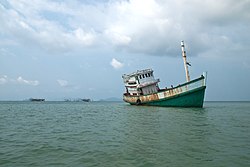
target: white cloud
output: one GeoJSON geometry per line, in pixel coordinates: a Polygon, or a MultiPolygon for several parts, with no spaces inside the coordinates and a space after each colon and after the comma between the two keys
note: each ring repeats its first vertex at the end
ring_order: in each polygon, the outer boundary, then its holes
{"type": "Polygon", "coordinates": [[[19,76],[16,81],[18,82],[16,83],[24,84],[25,85],[38,86],[39,85],[39,81],[35,80],[28,80],[24,79],[20,76],[19,76]]]}
{"type": "Polygon", "coordinates": [[[177,55],[180,51],[179,41],[184,40],[192,46],[193,54],[198,55],[206,53],[209,54],[231,55],[243,48],[249,48],[250,43],[248,30],[250,29],[250,11],[249,9],[250,1],[246,0],[239,1],[229,0],[207,0],[203,1],[191,0],[178,0],[174,1],[166,0],[146,0],[142,2],[141,0],[126,0],[103,2],[97,1],[93,3],[83,3],[79,1],[63,1],[37,0],[32,2],[21,0],[7,1],[8,5],[0,4],[0,31],[7,37],[5,41],[19,41],[20,44],[27,43],[41,47],[46,50],[67,51],[101,44],[108,46],[122,48],[129,52],[156,55],[177,55]],[[222,40],[223,35],[228,40],[222,40]]]}
{"type": "MultiPolygon", "coordinates": [[[[0,56],[4,56],[8,57],[15,56],[14,52],[13,54],[12,51],[9,50],[11,49],[1,48],[0,49],[0,56]]],[[[0,41],[0,45],[1,47],[1,43],[0,41]]],[[[6,44],[5,42],[4,45],[6,44]]],[[[11,45],[12,45],[12,44],[11,43],[11,45]]]]}
{"type": "Polygon", "coordinates": [[[8,78],[5,74],[4,76],[0,77],[0,85],[6,84],[8,82],[8,78]]]}
{"type": "Polygon", "coordinates": [[[28,46],[38,46],[50,51],[68,51],[77,48],[81,47],[94,45],[96,35],[93,29],[82,29],[78,23],[74,26],[67,22],[67,17],[74,17],[75,14],[77,18],[80,9],[73,10],[68,7],[66,2],[58,3],[47,1],[39,1],[39,0],[33,3],[28,3],[24,1],[10,1],[9,6],[11,7],[7,8],[0,3],[0,11],[3,15],[0,15],[0,22],[1,26],[0,29],[3,34],[8,34],[11,39],[19,42],[20,44],[25,43],[30,45],[28,46]],[[58,15],[62,21],[58,21],[55,19],[49,19],[55,17],[52,15],[58,15]]]}
{"type": "Polygon", "coordinates": [[[40,84],[39,81],[35,80],[27,80],[20,76],[16,79],[9,78],[7,75],[2,75],[4,76],[0,77],[0,83],[1,85],[8,84],[20,84],[24,85],[37,86],[40,84]]]}
{"type": "Polygon", "coordinates": [[[59,79],[57,80],[58,84],[62,87],[65,87],[69,86],[69,82],[66,80],[59,79]]]}
{"type": "Polygon", "coordinates": [[[73,91],[78,90],[81,88],[77,85],[73,84],[66,80],[62,79],[58,79],[57,82],[58,83],[60,87],[64,88],[64,90],[69,91],[73,91]]]}
{"type": "Polygon", "coordinates": [[[113,58],[111,62],[110,63],[110,64],[113,68],[118,69],[122,68],[124,65],[124,64],[120,62],[114,58],[113,58]]]}
{"type": "Polygon", "coordinates": [[[90,33],[84,32],[85,31],[81,28],[79,28],[75,30],[74,33],[77,39],[83,43],[83,45],[92,45],[94,43],[95,39],[95,37],[94,32],[88,32],[90,33]]]}

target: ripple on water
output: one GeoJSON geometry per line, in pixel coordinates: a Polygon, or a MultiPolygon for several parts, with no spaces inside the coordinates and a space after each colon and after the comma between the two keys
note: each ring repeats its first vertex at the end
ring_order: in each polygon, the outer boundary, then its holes
{"type": "Polygon", "coordinates": [[[205,108],[201,109],[187,108],[140,107],[127,105],[121,102],[63,103],[65,102],[47,102],[41,103],[19,102],[1,102],[0,109],[0,166],[127,166],[220,166],[245,166],[249,165],[250,149],[249,141],[250,135],[249,131],[250,127],[249,121],[250,117],[250,103],[205,103],[205,108]]]}

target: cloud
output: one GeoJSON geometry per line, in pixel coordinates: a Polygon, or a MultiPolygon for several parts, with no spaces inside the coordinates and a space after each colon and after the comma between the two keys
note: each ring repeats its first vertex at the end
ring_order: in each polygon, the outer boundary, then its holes
{"type": "Polygon", "coordinates": [[[38,86],[40,84],[39,81],[35,80],[27,80],[20,76],[16,79],[9,78],[7,75],[2,75],[4,76],[0,77],[0,83],[1,85],[8,84],[19,84],[23,85],[38,86]]]}
{"type": "MultiPolygon", "coordinates": [[[[10,51],[9,50],[9,49],[4,48],[0,48],[0,56],[11,57],[11,56],[15,56],[15,54],[10,51]]],[[[0,45],[1,47],[1,43],[0,45]]]]}
{"type": "Polygon", "coordinates": [[[57,82],[58,83],[60,87],[64,88],[68,91],[72,91],[80,89],[80,87],[76,85],[70,83],[69,81],[61,79],[58,79],[57,82]]]}
{"type": "Polygon", "coordinates": [[[1,77],[0,78],[0,85],[3,85],[7,83],[8,81],[8,79],[6,75],[5,75],[1,77]]]}
{"type": "Polygon", "coordinates": [[[68,81],[67,80],[63,80],[59,79],[57,81],[60,86],[63,87],[68,87],[69,85],[68,81]]]}
{"type": "Polygon", "coordinates": [[[0,12],[2,13],[0,17],[0,21],[1,25],[0,29],[3,34],[8,34],[9,38],[14,41],[18,41],[21,46],[23,42],[32,46],[36,46],[40,47],[49,51],[59,51],[63,52],[81,47],[87,47],[94,44],[95,38],[95,33],[93,29],[84,29],[80,27],[80,25],[71,26],[71,24],[66,22],[68,17],[76,17],[75,14],[80,11],[73,12],[70,10],[74,10],[67,7],[67,2],[57,3],[46,1],[39,1],[39,0],[33,3],[28,3],[24,1],[10,1],[7,8],[0,3],[0,12]],[[61,18],[53,19],[49,19],[57,16],[61,18]],[[59,20],[61,19],[61,21],[56,21],[59,20]]]}
{"type": "Polygon", "coordinates": [[[19,76],[16,81],[20,84],[29,85],[34,86],[38,86],[39,85],[39,81],[35,80],[28,80],[24,79],[20,76],[19,76]]]}
{"type": "Polygon", "coordinates": [[[84,30],[80,28],[76,29],[74,32],[75,36],[78,40],[82,42],[82,44],[88,46],[88,45],[92,45],[94,43],[95,39],[94,32],[84,32],[84,30]]]}
{"type": "Polygon", "coordinates": [[[250,6],[250,1],[244,1],[238,2],[230,0],[223,0],[218,3],[214,0],[200,2],[195,0],[188,1],[188,3],[178,0],[174,2],[167,0],[168,1],[158,0],[160,1],[152,0],[144,1],[143,4],[138,0],[132,0],[126,2],[124,1],[113,6],[113,11],[116,11],[117,18],[113,21],[107,29],[115,34],[117,33],[121,36],[125,35],[129,37],[129,43],[123,46],[124,49],[130,52],[137,53],[141,53],[153,55],[162,55],[175,56],[180,54],[180,41],[185,40],[193,52],[193,55],[213,55],[218,54],[222,56],[226,55],[229,56],[235,55],[235,53],[243,48],[249,48],[250,40],[248,40],[250,36],[242,32],[247,32],[246,28],[250,28],[250,10],[245,6],[250,6]]]}
{"type": "Polygon", "coordinates": [[[96,1],[92,3],[85,3],[78,1],[63,1],[37,0],[33,2],[13,0],[0,4],[0,32],[5,35],[5,41],[11,44],[11,40],[18,41],[21,46],[23,43],[37,46],[50,51],[66,52],[76,49],[102,45],[106,47],[118,48],[128,52],[153,55],[175,56],[180,54],[180,41],[185,40],[187,44],[187,49],[193,50],[192,55],[223,55],[231,56],[240,51],[244,50],[243,55],[249,54],[250,37],[249,33],[245,33],[250,29],[250,0],[244,0],[239,1],[229,0],[207,0],[203,1],[191,0],[178,0],[174,1],[166,0],[146,0],[142,2],[141,0],[125,0],[101,2],[102,1],[96,1]]]}
{"type": "Polygon", "coordinates": [[[124,64],[120,62],[114,58],[113,58],[111,62],[110,63],[110,64],[113,68],[118,69],[122,68],[124,65],[124,64]]]}
{"type": "Polygon", "coordinates": [[[104,32],[106,36],[111,42],[114,46],[127,46],[129,45],[131,41],[131,37],[127,36],[129,35],[124,35],[124,34],[116,30],[114,29],[116,28],[111,28],[109,29],[104,32]]]}

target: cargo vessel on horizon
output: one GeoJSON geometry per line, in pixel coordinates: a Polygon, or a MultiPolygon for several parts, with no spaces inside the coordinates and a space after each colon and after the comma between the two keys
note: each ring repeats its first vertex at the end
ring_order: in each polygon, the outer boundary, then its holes
{"type": "Polygon", "coordinates": [[[30,98],[29,101],[36,102],[41,102],[46,100],[42,98],[41,98],[30,98]]]}

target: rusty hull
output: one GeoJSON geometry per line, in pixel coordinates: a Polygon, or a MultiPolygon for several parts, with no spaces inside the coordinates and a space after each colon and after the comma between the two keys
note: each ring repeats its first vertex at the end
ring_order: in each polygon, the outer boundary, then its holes
{"type": "Polygon", "coordinates": [[[145,95],[137,95],[133,96],[129,95],[123,95],[123,100],[131,104],[136,104],[140,103],[141,104],[145,104],[156,101],[167,99],[178,96],[182,94],[186,93],[193,90],[198,89],[205,86],[205,78],[206,77],[202,76],[200,78],[190,81],[178,86],[168,89],[162,89],[160,90],[156,93],[145,95]]]}

